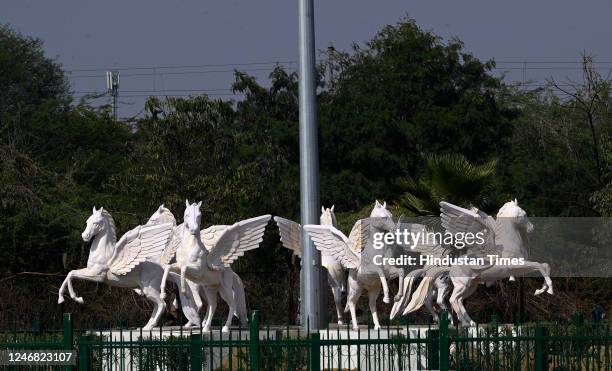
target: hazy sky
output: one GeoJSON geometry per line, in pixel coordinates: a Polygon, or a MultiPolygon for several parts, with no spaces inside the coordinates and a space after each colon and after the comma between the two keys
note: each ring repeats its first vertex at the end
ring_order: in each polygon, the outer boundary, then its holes
{"type": "MultiPolygon", "coordinates": [[[[128,67],[224,65],[255,62],[292,61],[297,60],[297,0],[211,0],[187,1],[129,0],[125,1],[47,0],[2,0],[0,22],[9,24],[24,34],[40,37],[44,40],[47,53],[57,58],[67,70],[100,69],[96,71],[73,71],[72,79],[74,92],[105,91],[104,69],[128,67]]],[[[395,23],[405,14],[415,19],[420,26],[446,38],[455,36],[464,41],[467,50],[484,59],[493,58],[499,61],[577,61],[583,49],[594,54],[599,62],[612,62],[612,0],[519,0],[507,1],[485,0],[333,0],[315,1],[317,47],[324,50],[331,42],[339,49],[348,49],[353,42],[361,43],[369,39],[386,24],[395,23]]],[[[140,112],[144,98],[148,91],[158,94],[191,94],[190,90],[208,90],[212,94],[229,94],[232,66],[145,70],[121,70],[121,97],[120,117],[140,112]]],[[[575,73],[548,63],[539,70],[537,64],[528,64],[527,79],[540,81],[551,74],[561,77],[575,73]]],[[[253,65],[241,67],[263,79],[272,65],[253,65]]],[[[504,69],[520,65],[500,64],[500,70],[507,70],[510,80],[522,79],[522,71],[504,69]]],[[[288,68],[295,68],[295,64],[287,63],[288,68]]]]}

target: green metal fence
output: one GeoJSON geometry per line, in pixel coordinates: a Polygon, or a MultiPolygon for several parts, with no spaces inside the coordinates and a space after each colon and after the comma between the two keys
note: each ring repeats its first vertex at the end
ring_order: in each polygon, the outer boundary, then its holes
{"type": "MultiPolygon", "coordinates": [[[[70,314],[65,314],[60,327],[45,331],[39,326],[20,331],[15,328],[0,333],[0,350],[25,350],[70,349],[76,352],[76,366],[34,367],[30,369],[129,370],[407,370],[611,370],[611,335],[608,323],[585,323],[577,319],[571,323],[557,324],[501,325],[493,318],[490,324],[462,328],[450,326],[445,319],[439,325],[391,324],[376,330],[369,326],[362,326],[358,332],[346,326],[335,326],[315,333],[305,332],[296,326],[270,326],[261,324],[257,312],[254,312],[248,328],[237,327],[225,334],[218,328],[211,332],[202,332],[197,329],[161,328],[150,331],[125,327],[88,329],[78,325],[74,326],[70,314]]],[[[16,369],[5,365],[2,369],[16,369]]]]}

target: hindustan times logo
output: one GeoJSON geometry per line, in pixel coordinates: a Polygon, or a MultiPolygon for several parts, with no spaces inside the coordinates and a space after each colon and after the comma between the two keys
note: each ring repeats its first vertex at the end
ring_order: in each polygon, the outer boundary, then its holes
{"type": "Polygon", "coordinates": [[[452,233],[448,231],[444,232],[414,232],[406,230],[398,230],[394,232],[378,232],[373,234],[373,247],[380,250],[387,245],[407,246],[413,249],[418,245],[452,245],[458,249],[461,249],[467,245],[472,245],[476,244],[481,245],[485,244],[484,231],[475,233],[469,232],[462,232],[452,233]]]}

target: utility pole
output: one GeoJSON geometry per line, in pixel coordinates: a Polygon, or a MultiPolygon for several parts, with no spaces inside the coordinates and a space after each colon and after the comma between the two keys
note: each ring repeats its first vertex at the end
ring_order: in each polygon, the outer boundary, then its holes
{"type": "MultiPolygon", "coordinates": [[[[319,215],[320,200],[319,195],[319,178],[317,106],[316,96],[315,61],[314,19],[313,0],[298,0],[299,32],[299,139],[300,161],[300,192],[301,224],[320,224],[319,215]]],[[[320,252],[315,248],[307,233],[302,233],[302,242],[303,250],[300,295],[301,295],[301,325],[316,330],[323,328],[326,309],[321,288],[322,278],[322,272],[320,252]]]]}
{"type": "Polygon", "coordinates": [[[114,120],[117,121],[117,101],[119,85],[119,75],[118,71],[107,71],[106,75],[107,91],[111,96],[113,101],[112,106],[113,104],[113,112],[114,120]]]}

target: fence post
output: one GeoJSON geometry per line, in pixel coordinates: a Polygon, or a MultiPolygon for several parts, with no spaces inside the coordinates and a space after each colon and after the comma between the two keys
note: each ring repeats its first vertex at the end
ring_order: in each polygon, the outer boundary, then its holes
{"type": "Polygon", "coordinates": [[[546,371],[548,368],[548,358],[546,352],[546,339],[547,331],[543,326],[537,325],[535,329],[535,371],[546,371]]]}
{"type": "Polygon", "coordinates": [[[259,336],[259,315],[257,310],[254,310],[252,316],[251,320],[249,324],[249,341],[250,367],[250,371],[259,371],[259,355],[260,351],[259,336]]]}
{"type": "MultiPolygon", "coordinates": [[[[62,346],[63,350],[69,351],[73,351],[73,326],[71,317],[71,313],[63,313],[62,332],[62,346]]],[[[68,371],[74,368],[70,365],[65,365],[64,370],[68,371]]]]}
{"type": "Polygon", "coordinates": [[[92,366],[91,364],[91,360],[89,348],[89,335],[82,335],[79,340],[78,347],[78,370],[83,371],[91,370],[92,366]]]}
{"type": "Polygon", "coordinates": [[[440,330],[428,330],[426,336],[428,340],[427,355],[427,362],[428,360],[427,369],[440,369],[440,349],[439,344],[440,330]]]}
{"type": "MultiPolygon", "coordinates": [[[[310,364],[309,370],[313,371],[315,370],[317,371],[321,369],[320,364],[320,335],[317,331],[310,334],[310,355],[309,366],[310,364]]],[[[340,357],[340,355],[337,356],[340,357]]]]}
{"type": "MultiPolygon", "coordinates": [[[[190,334],[190,371],[202,371],[202,333],[198,334],[190,334]]],[[[212,331],[210,335],[212,338],[212,331]]]]}
{"type": "Polygon", "coordinates": [[[439,367],[440,371],[448,371],[450,363],[449,348],[449,342],[448,315],[446,310],[441,310],[439,314],[439,367]]]}

